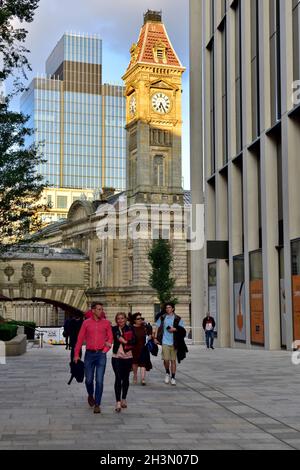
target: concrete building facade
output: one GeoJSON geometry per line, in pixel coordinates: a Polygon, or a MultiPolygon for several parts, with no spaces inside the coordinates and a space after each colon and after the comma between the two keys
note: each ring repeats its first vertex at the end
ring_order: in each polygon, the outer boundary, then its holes
{"type": "MultiPolygon", "coordinates": [[[[293,342],[300,339],[300,235],[299,190],[300,165],[299,154],[300,132],[299,81],[300,76],[299,35],[300,3],[295,0],[204,0],[200,2],[190,0],[191,11],[197,13],[197,21],[191,14],[191,23],[199,37],[191,36],[191,49],[200,48],[201,53],[192,55],[194,62],[191,67],[204,68],[198,77],[198,86],[203,98],[202,116],[206,231],[206,260],[204,264],[206,306],[216,318],[218,344],[225,347],[279,349],[294,347],[293,342]],[[194,28],[198,20],[198,30],[194,28]]],[[[192,165],[202,159],[200,150],[197,157],[192,151],[192,165]]],[[[197,194],[197,189],[192,179],[192,194],[197,194]]],[[[194,289],[198,279],[194,277],[192,284],[194,289]]],[[[192,127],[196,116],[192,114],[192,127]]]]}

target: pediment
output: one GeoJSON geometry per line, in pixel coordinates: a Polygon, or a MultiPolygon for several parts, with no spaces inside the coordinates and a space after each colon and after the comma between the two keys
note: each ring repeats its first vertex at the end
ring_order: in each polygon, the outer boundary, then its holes
{"type": "Polygon", "coordinates": [[[73,222],[79,220],[81,220],[88,217],[94,213],[94,209],[93,205],[90,201],[86,201],[76,200],[71,206],[68,213],[68,220],[73,222]]]}
{"type": "Polygon", "coordinates": [[[177,89],[177,87],[162,80],[156,80],[150,84],[150,88],[154,88],[168,90],[172,90],[177,89]]]}

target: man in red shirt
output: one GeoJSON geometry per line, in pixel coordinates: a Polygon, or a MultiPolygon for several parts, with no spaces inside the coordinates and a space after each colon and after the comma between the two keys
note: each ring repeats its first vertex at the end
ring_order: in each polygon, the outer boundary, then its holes
{"type": "Polygon", "coordinates": [[[88,402],[91,407],[94,407],[94,413],[101,413],[100,407],[103,390],[103,382],[106,365],[106,354],[112,346],[113,338],[111,323],[105,318],[105,314],[103,310],[103,304],[94,302],[91,308],[93,314],[92,317],[84,321],[80,330],[75,348],[74,361],[76,364],[79,359],[80,352],[83,342],[86,341],[86,350],[84,362],[85,368],[86,387],[88,394],[88,402]],[[96,386],[94,387],[94,381],[95,371],[96,373],[96,386]],[[94,393],[94,389],[95,387],[95,396],[94,393]]]}

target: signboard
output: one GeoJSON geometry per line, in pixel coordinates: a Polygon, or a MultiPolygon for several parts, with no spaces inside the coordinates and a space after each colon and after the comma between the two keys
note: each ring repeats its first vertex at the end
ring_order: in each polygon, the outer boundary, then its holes
{"type": "Polygon", "coordinates": [[[292,286],[293,308],[293,337],[294,341],[296,340],[300,340],[300,275],[293,275],[292,278],[292,286]]]}
{"type": "Polygon", "coordinates": [[[287,319],[286,310],[285,289],[285,283],[284,279],[280,279],[280,307],[281,305],[280,311],[281,331],[281,346],[286,346],[286,323],[287,319]]]}
{"type": "Polygon", "coordinates": [[[46,343],[56,345],[65,345],[65,339],[63,335],[64,328],[52,327],[54,328],[38,328],[37,327],[36,332],[38,335],[39,331],[43,333],[43,342],[46,343]]]}
{"type": "Polygon", "coordinates": [[[235,340],[238,341],[246,342],[246,328],[245,305],[245,282],[239,282],[234,284],[234,324],[235,340]]]}
{"type": "Polygon", "coordinates": [[[209,286],[208,290],[209,298],[209,309],[210,315],[214,318],[216,325],[214,331],[217,332],[217,287],[215,286],[209,286]]]}
{"type": "Polygon", "coordinates": [[[263,279],[257,279],[250,281],[250,312],[251,334],[251,342],[255,344],[264,345],[264,321],[263,298],[263,279]]]}

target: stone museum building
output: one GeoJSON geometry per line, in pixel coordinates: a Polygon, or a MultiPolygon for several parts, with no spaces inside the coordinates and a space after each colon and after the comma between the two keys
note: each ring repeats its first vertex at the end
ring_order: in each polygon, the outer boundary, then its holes
{"type": "MultiPolygon", "coordinates": [[[[55,302],[62,303],[69,299],[74,308],[83,310],[93,301],[102,301],[111,320],[118,311],[140,311],[148,321],[153,321],[159,305],[156,293],[149,285],[150,264],[147,257],[154,240],[160,237],[170,239],[174,259],[172,275],[176,281],[174,295],[178,300],[176,311],[190,326],[190,261],[184,211],[190,204],[190,193],[182,189],[181,141],[182,127],[182,75],[185,70],[170,41],[160,12],[148,11],[144,16],[144,21],[138,40],[130,49],[130,62],[123,78],[125,91],[127,148],[126,161],[126,191],[115,194],[113,190],[106,188],[99,201],[77,200],[70,207],[67,219],[48,226],[39,234],[36,243],[54,251],[69,250],[75,257],[73,262],[62,261],[59,284],[51,272],[45,282],[49,286],[48,293],[55,296],[55,302]],[[78,265],[81,269],[83,298],[77,280],[72,283],[73,277],[80,278],[78,265]],[[78,249],[87,259],[78,259],[78,249]]],[[[10,297],[9,285],[19,282],[14,275],[8,280],[0,269],[1,284],[5,281],[6,290],[2,290],[0,294],[10,297]]],[[[6,268],[14,258],[13,254],[5,262],[6,268]]],[[[37,292],[33,287],[30,294],[33,300],[37,292]]],[[[47,294],[41,285],[38,292],[47,294]]],[[[41,264],[45,264],[45,255],[41,264]]]]}

